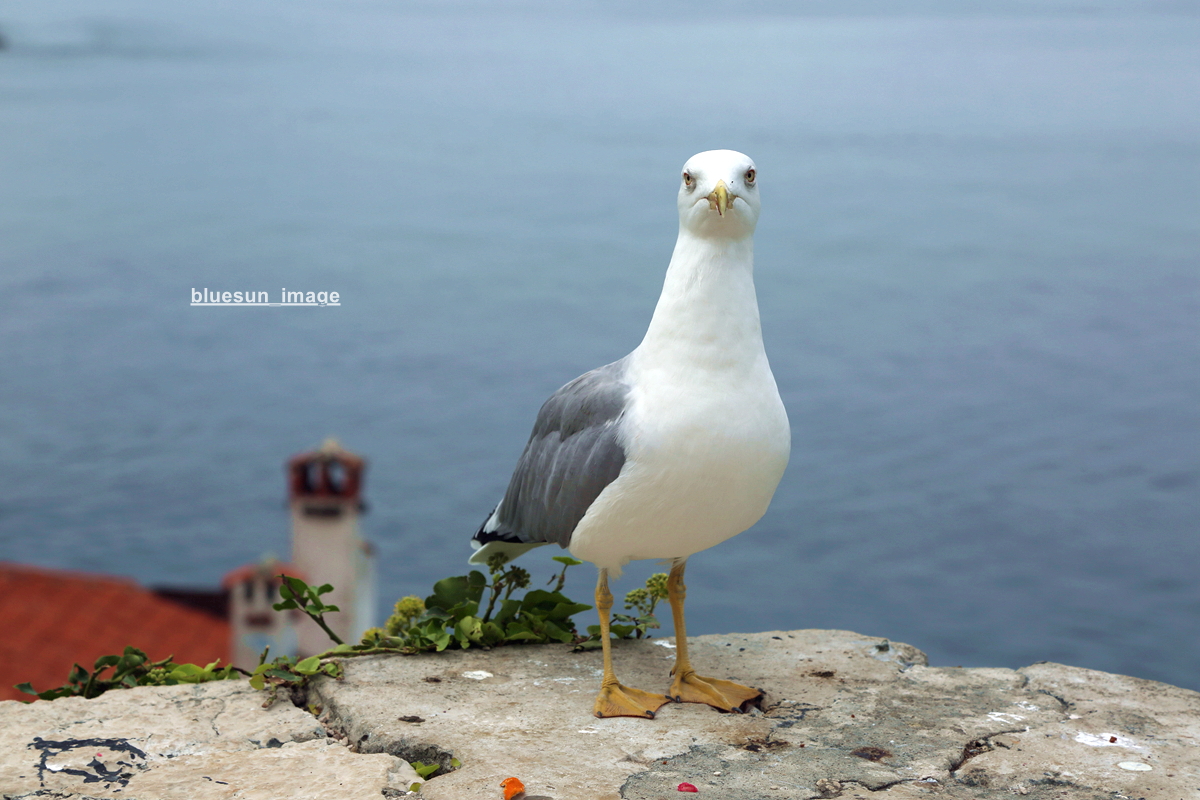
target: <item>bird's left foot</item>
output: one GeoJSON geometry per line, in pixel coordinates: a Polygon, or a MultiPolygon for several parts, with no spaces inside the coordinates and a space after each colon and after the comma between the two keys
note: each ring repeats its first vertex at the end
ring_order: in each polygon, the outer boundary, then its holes
{"type": "Polygon", "coordinates": [[[667,695],[674,701],[684,703],[701,703],[709,705],[724,713],[738,713],[746,711],[752,706],[759,705],[764,693],[757,689],[726,680],[703,677],[690,670],[685,674],[677,674],[667,695]]]}

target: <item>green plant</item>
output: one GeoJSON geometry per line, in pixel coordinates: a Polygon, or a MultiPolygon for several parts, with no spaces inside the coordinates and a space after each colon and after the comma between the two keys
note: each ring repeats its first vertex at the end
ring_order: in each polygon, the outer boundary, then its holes
{"type": "Polygon", "coordinates": [[[16,685],[18,690],[44,700],[53,700],[61,697],[78,696],[90,699],[97,697],[110,689],[152,685],[175,685],[185,683],[197,683],[234,678],[239,671],[231,666],[219,667],[219,660],[202,667],[195,664],[176,664],[172,655],[159,661],[150,661],[145,652],[127,645],[122,655],[105,655],[95,660],[91,673],[77,663],[73,665],[66,683],[58,688],[37,692],[29,682],[16,685]],[[109,676],[102,676],[109,669],[113,670],[109,676]]]}
{"type": "Polygon", "coordinates": [[[289,610],[298,608],[308,616],[337,644],[343,644],[342,639],[335,634],[324,621],[324,613],[341,611],[338,606],[326,605],[320,600],[320,596],[331,592],[334,587],[330,584],[325,584],[319,587],[311,587],[302,579],[281,574],[280,594],[284,601],[272,605],[276,611],[289,610]]]}
{"type": "MultiPolygon", "coordinates": [[[[610,634],[616,638],[647,638],[649,630],[661,628],[654,614],[658,601],[667,598],[667,583],[668,575],[664,573],[656,573],[648,578],[644,588],[635,588],[626,594],[624,604],[626,610],[637,611],[636,615],[618,613],[612,614],[610,622],[610,634]]],[[[602,647],[601,628],[599,624],[588,626],[589,637],[576,644],[576,650],[589,650],[602,647]]]]}
{"type": "MultiPolygon", "coordinates": [[[[280,575],[282,601],[273,606],[278,611],[299,609],[321,627],[336,646],[328,651],[300,660],[286,655],[267,661],[269,647],[260,655],[258,667],[251,673],[214,662],[204,667],[194,664],[177,664],[170,658],[151,663],[144,652],[128,646],[122,656],[104,656],[96,661],[92,673],[75,664],[65,685],[38,693],[26,682],[16,688],[46,700],[69,696],[95,697],[111,688],[203,682],[248,675],[253,688],[272,691],[265,705],[272,704],[280,687],[296,692],[314,675],[341,678],[342,667],[334,658],[382,653],[414,653],[475,646],[492,647],[513,643],[583,642],[584,649],[599,645],[598,626],[590,640],[579,636],[571,617],[592,607],[575,602],[561,593],[567,568],[583,563],[566,555],[553,558],[564,566],[547,584],[556,584],[553,591],[537,590],[515,595],[530,586],[530,574],[523,568],[507,565],[507,558],[499,554],[488,561],[489,578],[477,571],[436,581],[428,598],[406,597],[399,601],[383,628],[368,629],[358,644],[347,644],[330,629],[323,615],[339,611],[338,606],[325,604],[321,598],[333,590],[330,584],[314,587],[296,577],[280,575]],[[485,593],[489,599],[482,615],[478,612],[485,593]],[[103,671],[115,667],[111,676],[102,677],[103,671]]],[[[636,631],[640,638],[646,627],[657,627],[649,610],[637,619],[618,614],[615,618],[634,622],[612,627],[621,637],[636,631]]]]}
{"type": "Polygon", "coordinates": [[[322,656],[312,656],[299,661],[288,655],[276,657],[272,662],[266,662],[269,646],[260,655],[258,668],[250,675],[250,684],[253,688],[262,690],[270,686],[271,696],[263,706],[270,706],[277,696],[275,689],[282,687],[290,689],[297,689],[303,686],[311,676],[322,674],[339,679],[343,673],[341,665],[333,661],[322,662],[322,656]]]}
{"type": "MultiPolygon", "coordinates": [[[[528,643],[573,642],[578,638],[571,616],[592,607],[573,601],[558,591],[533,590],[517,598],[513,593],[530,585],[530,574],[522,567],[506,567],[508,558],[498,553],[488,561],[490,579],[478,571],[443,579],[434,584],[432,593],[422,601],[415,597],[406,597],[396,604],[395,612],[381,629],[370,629],[358,645],[341,645],[323,655],[352,655],[391,652],[413,653],[475,646],[492,647],[518,642],[528,643]],[[488,600],[481,615],[480,608],[486,593],[488,600]]],[[[580,562],[564,557],[556,557],[566,568],[580,562]]],[[[559,589],[564,578],[559,575],[559,589]]]]}

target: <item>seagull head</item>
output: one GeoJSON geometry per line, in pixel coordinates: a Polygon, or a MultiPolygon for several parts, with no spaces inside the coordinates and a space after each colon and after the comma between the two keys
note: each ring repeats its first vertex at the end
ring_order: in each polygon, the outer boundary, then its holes
{"type": "Polygon", "coordinates": [[[760,207],[755,164],[748,156],[732,150],[713,150],[697,154],[688,160],[682,170],[678,200],[681,227],[698,236],[742,239],[753,234],[758,218],[760,207]]]}

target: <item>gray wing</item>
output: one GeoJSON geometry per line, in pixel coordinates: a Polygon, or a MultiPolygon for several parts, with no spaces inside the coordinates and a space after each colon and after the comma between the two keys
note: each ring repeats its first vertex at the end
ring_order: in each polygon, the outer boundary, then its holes
{"type": "Polygon", "coordinates": [[[602,490],[618,476],[625,461],[625,452],[618,435],[629,391],[625,378],[625,358],[587,373],[560,388],[541,406],[530,438],[512,476],[503,500],[473,538],[482,545],[495,540],[528,543],[554,543],[567,547],[575,527],[602,490]]]}

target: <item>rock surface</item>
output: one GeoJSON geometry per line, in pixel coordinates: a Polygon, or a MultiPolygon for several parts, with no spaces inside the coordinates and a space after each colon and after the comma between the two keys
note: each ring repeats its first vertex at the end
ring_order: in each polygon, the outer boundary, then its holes
{"type": "Polygon", "coordinates": [[[356,754],[328,734],[312,714],[283,700],[263,709],[264,693],[251,689],[246,681],[226,681],[206,684],[113,691],[93,700],[68,698],[26,705],[13,701],[0,702],[0,790],[5,798],[184,798],[198,800],[302,798],[308,800],[380,797],[383,787],[406,788],[418,778],[407,763],[386,754],[367,756],[356,754]]]}
{"type": "MultiPolygon", "coordinates": [[[[348,659],[344,681],[323,679],[311,689],[309,702],[322,706],[321,721],[284,701],[263,711],[262,696],[241,683],[117,691],[96,700],[0,704],[0,785],[5,797],[231,798],[399,796],[414,776],[406,761],[438,762],[444,767],[420,792],[428,800],[499,798],[502,778],[519,776],[532,800],[652,800],[677,796],[682,781],[722,800],[835,797],[886,800],[937,797],[988,800],[999,797],[1178,800],[1200,797],[1200,694],[1162,684],[1053,664],[1039,664],[1019,670],[931,668],[916,648],[847,632],[806,630],[692,638],[693,662],[702,673],[759,686],[766,691],[762,712],[727,716],[700,705],[667,705],[654,720],[593,718],[590,710],[599,683],[600,653],[573,653],[565,646],[513,647],[418,656],[348,659]],[[109,749],[80,746],[60,753],[50,742],[83,742],[108,739],[109,749]],[[122,740],[144,755],[112,750],[122,740]],[[107,778],[127,774],[126,786],[107,778]]],[[[637,688],[665,691],[674,654],[672,639],[621,642],[614,648],[618,677],[637,688]]]]}

